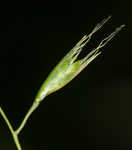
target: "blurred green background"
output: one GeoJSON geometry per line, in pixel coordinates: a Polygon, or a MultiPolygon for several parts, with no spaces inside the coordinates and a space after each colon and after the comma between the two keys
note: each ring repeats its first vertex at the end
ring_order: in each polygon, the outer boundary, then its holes
{"type": "MultiPolygon", "coordinates": [[[[14,128],[17,128],[25,114],[31,105],[40,86],[52,69],[65,54],[80,40],[83,35],[90,33],[95,25],[108,15],[112,15],[112,19],[96,34],[81,54],[82,57],[95,47],[106,36],[110,33],[118,26],[126,23],[126,27],[106,46],[102,49],[103,53],[94,61],[79,75],[70,83],[65,87],[57,92],[47,97],[29,120],[23,131],[20,135],[20,140],[24,150],[72,150],[76,149],[101,150],[132,150],[132,68],[132,44],[131,40],[132,26],[132,5],[130,0],[113,0],[109,1],[103,0],[83,1],[51,1],[33,0],[31,1],[11,1],[7,3],[6,1],[1,2],[0,27],[0,95],[0,104],[6,113],[14,128]]],[[[16,150],[16,148],[9,131],[1,116],[0,117],[0,150],[16,150]]]]}

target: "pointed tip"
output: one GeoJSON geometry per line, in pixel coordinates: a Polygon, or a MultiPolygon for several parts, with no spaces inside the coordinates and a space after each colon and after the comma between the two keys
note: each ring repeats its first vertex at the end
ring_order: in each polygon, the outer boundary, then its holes
{"type": "Polygon", "coordinates": [[[107,18],[108,21],[111,17],[112,19],[112,15],[109,15],[107,18]]]}
{"type": "Polygon", "coordinates": [[[109,15],[108,17],[103,19],[101,24],[105,24],[112,16],[113,15],[109,15]]]}
{"type": "Polygon", "coordinates": [[[91,36],[101,28],[112,16],[110,15],[106,18],[105,18],[95,26],[93,30],[90,34],[89,37],[91,36]]]}

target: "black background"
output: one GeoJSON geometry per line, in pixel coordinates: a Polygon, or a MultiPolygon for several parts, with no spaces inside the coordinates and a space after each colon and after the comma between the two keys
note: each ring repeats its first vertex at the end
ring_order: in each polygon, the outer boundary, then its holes
{"type": "MultiPolygon", "coordinates": [[[[113,0],[109,1],[105,0],[69,1],[58,1],[34,0],[32,1],[8,1],[1,2],[0,25],[0,104],[6,113],[14,128],[17,128],[25,114],[31,105],[40,86],[52,69],[65,54],[80,40],[83,35],[90,33],[93,27],[105,17],[112,14],[112,19],[98,32],[94,35],[92,40],[88,45],[82,56],[89,52],[87,51],[96,46],[102,38],[106,36],[118,26],[126,23],[126,27],[106,46],[102,50],[103,53],[95,60],[79,75],[70,83],[62,89],[46,98],[41,104],[37,111],[32,115],[24,129],[20,135],[20,140],[24,150],[72,150],[76,149],[101,150],[132,150],[132,68],[131,70],[132,62],[132,43],[131,39],[132,27],[132,6],[130,0],[113,0]]],[[[9,131],[1,116],[0,118],[0,150],[16,150],[16,148],[9,131]]]]}

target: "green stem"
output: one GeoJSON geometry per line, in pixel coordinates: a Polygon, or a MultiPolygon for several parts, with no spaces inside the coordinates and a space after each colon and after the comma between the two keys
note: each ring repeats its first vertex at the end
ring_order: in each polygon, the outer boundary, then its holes
{"type": "Polygon", "coordinates": [[[8,127],[11,133],[15,143],[18,150],[22,150],[18,137],[18,136],[15,132],[12,126],[4,112],[0,106],[0,112],[8,127]]]}
{"type": "Polygon", "coordinates": [[[22,130],[27,122],[27,121],[31,115],[36,109],[39,105],[40,104],[36,101],[35,101],[30,108],[23,120],[18,129],[15,131],[16,135],[18,135],[22,130]]]}

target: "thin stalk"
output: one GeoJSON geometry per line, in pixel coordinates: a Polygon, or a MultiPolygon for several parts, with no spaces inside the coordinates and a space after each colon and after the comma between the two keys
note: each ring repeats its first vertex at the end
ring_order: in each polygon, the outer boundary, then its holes
{"type": "Polygon", "coordinates": [[[22,130],[27,122],[27,121],[31,115],[36,109],[39,105],[41,103],[39,103],[35,101],[30,108],[24,118],[17,130],[15,131],[16,135],[20,135],[19,134],[22,130]]]}
{"type": "Polygon", "coordinates": [[[17,148],[17,150],[22,150],[19,140],[18,136],[15,132],[12,126],[4,112],[0,106],[0,112],[8,127],[11,133],[17,148]]]}

